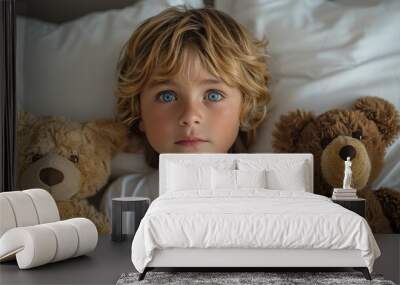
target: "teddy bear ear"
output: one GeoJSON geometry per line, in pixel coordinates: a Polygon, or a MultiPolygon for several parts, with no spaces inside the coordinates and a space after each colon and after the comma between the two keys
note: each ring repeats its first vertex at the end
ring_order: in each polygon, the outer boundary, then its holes
{"type": "Polygon", "coordinates": [[[34,114],[22,111],[21,112],[17,112],[16,121],[17,119],[17,128],[24,129],[28,128],[38,119],[34,114]]]}
{"type": "Polygon", "coordinates": [[[87,123],[84,127],[86,130],[90,130],[96,133],[97,136],[101,138],[106,142],[108,146],[110,146],[111,153],[116,153],[114,152],[120,151],[126,148],[128,141],[128,129],[120,122],[116,120],[101,119],[87,123]]]}
{"type": "Polygon", "coordinates": [[[281,116],[279,122],[276,123],[275,128],[273,132],[273,139],[272,146],[275,151],[280,152],[288,153],[295,152],[297,147],[297,143],[300,138],[301,133],[307,124],[314,120],[314,113],[298,110],[281,116]]]}
{"type": "Polygon", "coordinates": [[[353,109],[363,112],[366,117],[370,120],[374,121],[383,137],[383,139],[386,145],[390,145],[399,134],[400,132],[400,120],[399,113],[396,109],[394,105],[387,101],[381,98],[377,97],[364,97],[357,100],[354,104],[353,109]]]}
{"type": "Polygon", "coordinates": [[[25,112],[17,112],[16,121],[16,131],[18,146],[20,149],[26,146],[26,147],[29,146],[29,142],[31,138],[32,135],[36,129],[36,127],[35,127],[40,120],[41,122],[41,118],[31,113],[25,112]]]}

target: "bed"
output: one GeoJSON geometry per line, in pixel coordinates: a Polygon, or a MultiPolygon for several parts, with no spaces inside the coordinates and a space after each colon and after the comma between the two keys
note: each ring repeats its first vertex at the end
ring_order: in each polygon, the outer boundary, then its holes
{"type": "Polygon", "coordinates": [[[361,270],[366,278],[370,279],[374,261],[380,255],[380,251],[366,221],[360,216],[332,202],[328,198],[313,194],[313,159],[311,154],[161,154],[159,168],[160,173],[159,182],[160,195],[152,204],[140,224],[132,243],[132,261],[136,269],[141,273],[138,279],[142,280],[147,272],[155,268],[212,267],[234,268],[242,271],[246,268],[287,267],[351,267],[361,270]]]}

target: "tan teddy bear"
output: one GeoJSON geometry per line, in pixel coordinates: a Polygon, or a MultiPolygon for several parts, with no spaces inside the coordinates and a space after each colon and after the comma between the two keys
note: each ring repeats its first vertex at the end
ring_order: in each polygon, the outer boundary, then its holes
{"type": "Polygon", "coordinates": [[[112,120],[99,120],[85,123],[73,122],[61,117],[42,116],[38,117],[28,113],[19,113],[17,125],[18,180],[18,189],[39,188],[48,190],[57,202],[61,219],[67,219],[73,217],[87,217],[95,223],[100,233],[110,233],[110,225],[104,214],[100,212],[88,202],[87,198],[94,196],[107,182],[110,175],[110,161],[114,154],[125,147],[127,142],[127,129],[121,124],[112,120]]]}
{"type": "Polygon", "coordinates": [[[352,163],[352,187],[357,189],[357,196],[367,199],[367,219],[373,231],[383,233],[400,232],[400,192],[385,188],[373,191],[370,186],[380,173],[383,167],[385,150],[393,142],[400,132],[399,113],[392,104],[380,98],[374,97],[365,97],[357,100],[351,109],[337,109],[329,111],[317,116],[310,112],[298,111],[281,116],[280,120],[276,125],[273,135],[273,146],[276,151],[283,152],[312,153],[314,157],[314,192],[331,198],[333,188],[341,188],[344,174],[344,161],[350,156],[352,163]]]}

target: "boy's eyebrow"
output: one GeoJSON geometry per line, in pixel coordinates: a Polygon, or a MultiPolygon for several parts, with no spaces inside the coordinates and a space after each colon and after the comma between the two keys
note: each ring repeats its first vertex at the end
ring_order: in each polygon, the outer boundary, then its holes
{"type": "Polygon", "coordinates": [[[205,79],[199,82],[202,84],[208,84],[219,83],[223,83],[225,82],[221,79],[217,78],[208,78],[210,79],[205,79]]]}
{"type": "MultiPolygon", "coordinates": [[[[156,87],[160,85],[178,85],[176,81],[167,79],[168,80],[155,80],[153,79],[149,84],[152,88],[156,87]]],[[[218,84],[223,83],[225,82],[221,79],[217,78],[208,78],[200,81],[200,84],[218,84]]]]}

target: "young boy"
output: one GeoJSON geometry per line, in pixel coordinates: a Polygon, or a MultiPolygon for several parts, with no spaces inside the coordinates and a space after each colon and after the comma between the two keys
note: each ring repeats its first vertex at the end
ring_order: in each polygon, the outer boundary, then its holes
{"type": "MultiPolygon", "coordinates": [[[[241,26],[228,15],[213,9],[188,9],[184,7],[172,7],[147,20],[136,29],[122,51],[118,68],[118,82],[116,94],[118,98],[118,116],[130,128],[132,136],[140,139],[145,147],[145,157],[148,165],[158,170],[158,157],[160,153],[206,153],[247,152],[248,147],[254,142],[257,127],[265,118],[270,96],[267,86],[269,77],[267,68],[264,42],[255,39],[241,26]]],[[[131,175],[127,178],[122,177],[112,184],[104,198],[109,206],[106,212],[110,211],[111,197],[126,196],[145,196],[155,199],[158,194],[158,171],[149,175],[131,175]],[[128,180],[129,187],[121,187],[128,180]]]]}

